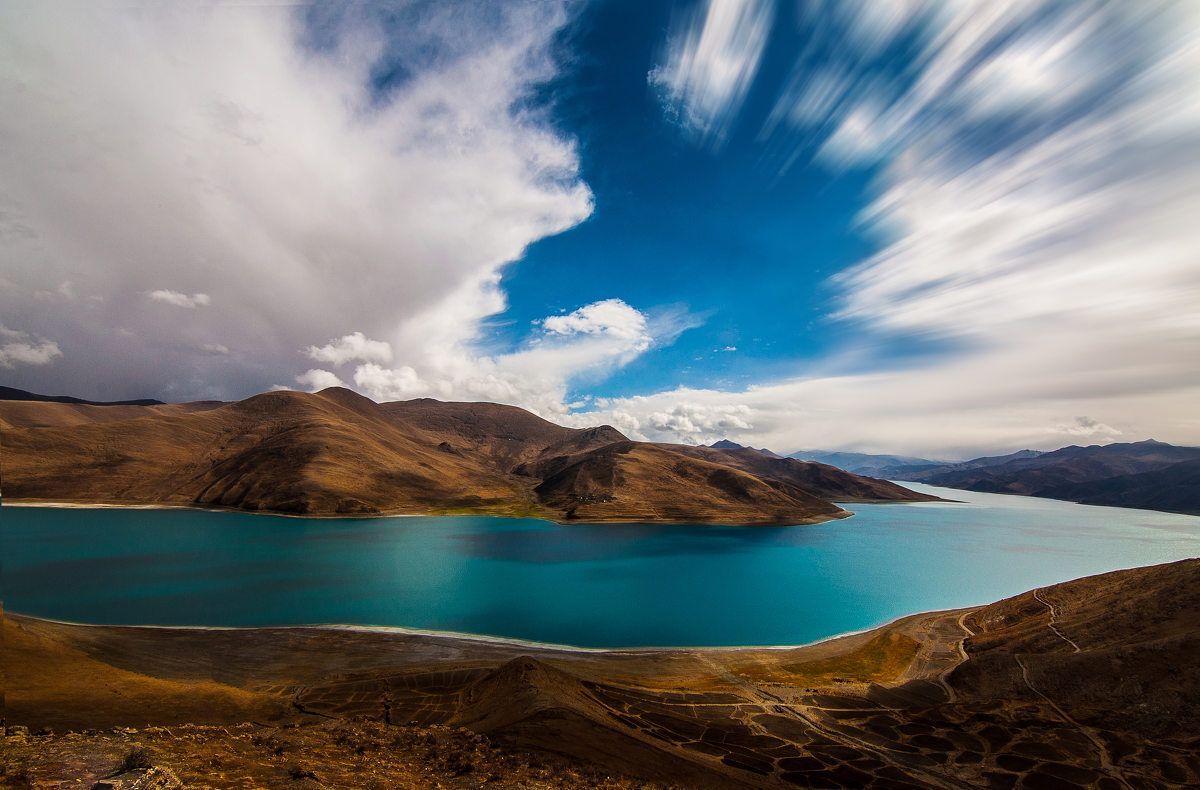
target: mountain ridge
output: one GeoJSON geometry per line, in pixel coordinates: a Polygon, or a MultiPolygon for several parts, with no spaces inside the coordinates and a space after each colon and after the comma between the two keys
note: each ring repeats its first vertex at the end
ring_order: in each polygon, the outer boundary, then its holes
{"type": "Polygon", "coordinates": [[[771,467],[766,462],[781,461],[755,451],[687,450],[680,446],[631,441],[610,425],[567,429],[517,407],[481,402],[454,403],[425,399],[380,404],[342,387],[315,392],[269,391],[237,402],[103,407],[60,403],[0,401],[0,427],[5,427],[5,496],[30,501],[200,506],[301,515],[375,515],[389,513],[472,513],[545,517],[560,521],[667,521],[735,524],[804,524],[849,515],[830,501],[923,501],[931,498],[888,483],[835,470],[771,467]]]}

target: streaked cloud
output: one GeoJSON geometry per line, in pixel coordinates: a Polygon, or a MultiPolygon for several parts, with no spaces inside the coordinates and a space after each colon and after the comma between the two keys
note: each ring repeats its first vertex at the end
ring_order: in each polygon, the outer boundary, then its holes
{"type": "Polygon", "coordinates": [[[160,289],[147,292],[147,297],[151,300],[179,307],[191,309],[202,306],[208,306],[211,302],[211,298],[206,293],[195,293],[191,295],[168,289],[160,289]]]}
{"type": "Polygon", "coordinates": [[[610,402],[605,413],[579,416],[585,422],[612,416],[646,437],[708,440],[721,431],[657,418],[678,403],[749,409],[735,438],[783,450],[822,446],[954,455],[984,448],[1052,447],[1088,437],[1095,441],[1163,436],[1200,444],[1200,422],[1192,405],[1200,400],[1200,269],[1195,253],[1200,243],[1200,85],[1200,7],[1187,3],[1091,4],[969,2],[960,4],[911,4],[885,24],[867,23],[868,40],[845,31],[886,3],[838,4],[824,20],[833,54],[820,70],[798,66],[764,132],[778,143],[792,135],[819,152],[816,165],[837,170],[870,164],[880,169],[861,226],[879,242],[879,251],[831,279],[838,298],[831,317],[862,329],[858,345],[812,364],[810,375],[731,391],[682,389],[610,402]],[[922,49],[905,84],[874,77],[867,65],[902,35],[912,35],[922,49]],[[944,350],[900,364],[878,355],[873,348],[932,342],[944,350]]]}
{"type": "Polygon", "coordinates": [[[687,15],[676,20],[665,47],[662,62],[648,74],[649,83],[658,90],[668,116],[680,124],[686,132],[702,142],[719,148],[729,132],[758,70],[773,21],[774,7],[770,0],[704,0],[687,15]]]}

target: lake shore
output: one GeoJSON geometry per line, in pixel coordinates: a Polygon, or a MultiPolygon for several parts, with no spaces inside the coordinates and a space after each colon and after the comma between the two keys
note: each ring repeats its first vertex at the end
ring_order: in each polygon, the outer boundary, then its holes
{"type": "MultiPolygon", "coordinates": [[[[235,513],[301,519],[366,519],[468,516],[535,519],[563,526],[575,524],[621,524],[636,523],[674,525],[700,524],[725,527],[769,527],[814,525],[849,518],[855,513],[845,510],[838,514],[801,519],[786,523],[770,521],[754,522],[729,522],[717,520],[690,519],[664,519],[660,518],[635,521],[619,518],[556,518],[550,513],[518,513],[488,508],[435,510],[416,512],[409,511],[295,513],[260,509],[256,510],[228,507],[218,507],[189,504],[97,501],[51,501],[3,498],[0,502],[0,507],[47,508],[61,509],[154,510],[169,511],[173,510],[226,513],[235,513]]],[[[886,500],[863,500],[863,503],[879,504],[892,502],[886,500]]],[[[904,502],[898,502],[894,504],[915,504],[904,502]]]]}
{"type": "Polygon", "coordinates": [[[82,629],[141,629],[169,632],[229,632],[251,634],[255,632],[322,631],[391,635],[443,641],[464,650],[474,645],[502,646],[548,654],[575,653],[606,655],[648,655],[660,653],[718,653],[748,651],[794,651],[864,635],[875,631],[898,627],[906,621],[916,618],[956,616],[980,607],[965,607],[957,609],[912,613],[871,627],[843,632],[798,644],[782,645],[705,645],[604,647],[593,647],[553,643],[495,635],[393,626],[339,623],[322,623],[270,626],[230,626],[90,623],[37,616],[9,610],[6,615],[25,620],[82,629]]]}
{"type": "Polygon", "coordinates": [[[1188,560],[1089,577],[1030,591],[984,607],[910,615],[881,627],[794,648],[584,651],[448,635],[356,627],[180,628],[71,625],[11,614],[2,617],[8,734],[0,754],[0,776],[47,782],[65,769],[90,781],[106,776],[130,753],[185,782],[217,787],[282,786],[314,775],[322,786],[401,786],[563,788],[853,786],[1063,786],[1120,786],[1119,778],[1145,786],[1196,783],[1200,774],[1185,758],[1200,747],[1196,678],[1200,677],[1200,560],[1188,560]]]}

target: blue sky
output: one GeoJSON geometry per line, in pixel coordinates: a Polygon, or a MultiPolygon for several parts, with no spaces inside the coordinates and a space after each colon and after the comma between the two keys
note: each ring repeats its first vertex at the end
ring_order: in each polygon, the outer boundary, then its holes
{"type": "Polygon", "coordinates": [[[234,399],[274,387],[348,386],[380,401],[424,396],[514,403],[571,426],[608,422],[637,439],[707,443],[722,436],[783,451],[819,447],[947,456],[1151,437],[1200,444],[1199,228],[1191,218],[1200,205],[1200,21],[1195,4],[1165,0],[1134,4],[717,0],[491,3],[393,2],[363,5],[47,7],[0,8],[0,138],[0,379],[16,387],[95,398],[234,399]]]}
{"type": "Polygon", "coordinates": [[[563,234],[535,243],[520,262],[506,270],[503,284],[509,300],[507,336],[520,339],[534,319],[603,298],[616,297],[642,309],[683,305],[703,323],[681,334],[671,346],[655,348],[615,373],[593,393],[622,395],[679,385],[735,387],[761,378],[793,374],[834,346],[846,328],[826,319],[836,294],[826,284],[830,274],[865,258],[874,242],[853,225],[855,216],[865,206],[870,171],[839,172],[806,164],[781,172],[792,151],[758,139],[803,33],[781,18],[755,85],[734,122],[729,139],[717,150],[689,139],[665,113],[647,74],[655,67],[672,19],[668,5],[643,14],[638,3],[613,3],[587,8],[564,37],[572,66],[547,89],[557,125],[579,139],[582,174],[595,195],[595,209],[590,219],[563,234]]]}

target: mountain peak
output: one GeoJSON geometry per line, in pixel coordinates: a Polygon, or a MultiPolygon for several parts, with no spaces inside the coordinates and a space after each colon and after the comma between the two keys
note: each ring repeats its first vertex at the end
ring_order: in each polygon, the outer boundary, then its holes
{"type": "Polygon", "coordinates": [[[746,449],[744,446],[727,439],[721,439],[708,446],[714,449],[746,449]]]}

